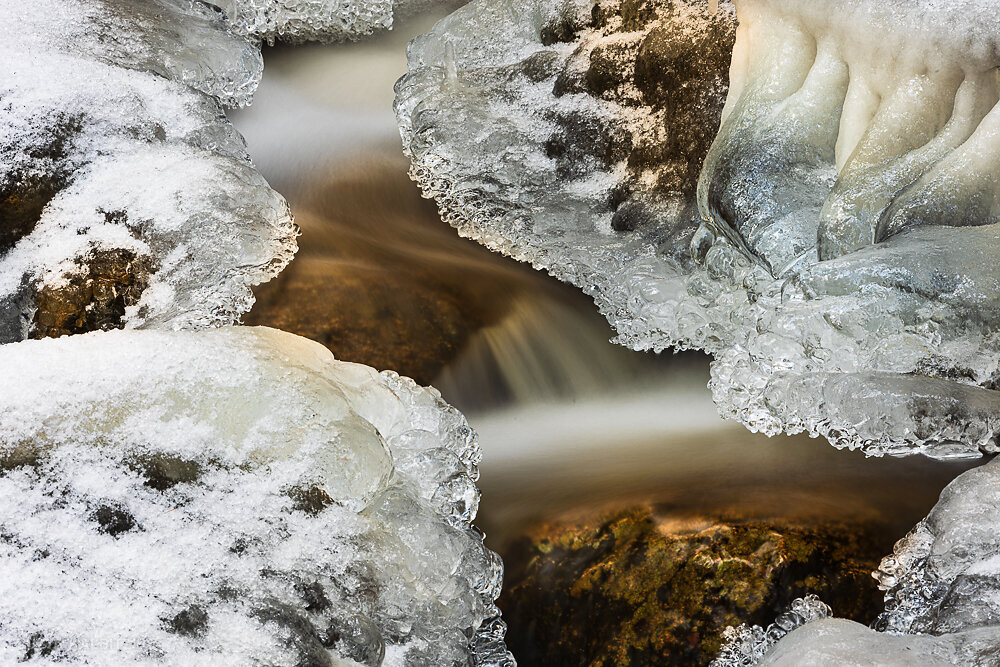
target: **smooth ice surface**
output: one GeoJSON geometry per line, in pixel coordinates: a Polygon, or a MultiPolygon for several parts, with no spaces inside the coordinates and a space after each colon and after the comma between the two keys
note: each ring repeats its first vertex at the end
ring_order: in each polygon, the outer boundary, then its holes
{"type": "Polygon", "coordinates": [[[765,433],[805,431],[876,455],[921,452],[938,457],[966,457],[996,450],[1000,348],[994,332],[1000,318],[1000,228],[997,198],[1000,20],[990,3],[956,0],[910,2],[741,0],[721,129],[709,151],[685,153],[660,142],[660,130],[682,143],[694,136],[685,126],[705,124],[713,90],[720,104],[726,88],[707,85],[713,74],[690,67],[732,20],[733,5],[695,0],[665,0],[652,6],[652,20],[633,4],[538,1],[527,10],[506,0],[478,0],[446,18],[409,48],[409,73],[397,85],[396,110],[414,178],[460,233],[550,272],[590,293],[628,347],[660,350],[671,346],[703,348],[715,355],[711,385],[721,412],[765,433]],[[663,168],[679,157],[704,163],[696,193],[688,189],[684,170],[663,168]],[[635,147],[668,146],[665,154],[646,156],[635,147]],[[615,151],[619,134],[631,139],[631,149],[615,151]],[[664,103],[670,117],[690,117],[664,126],[664,103]],[[684,96],[691,88],[707,91],[696,99],[684,96]]]}
{"type": "Polygon", "coordinates": [[[15,17],[0,26],[0,217],[0,342],[81,330],[83,320],[101,310],[100,327],[198,327],[232,323],[252,305],[251,286],[270,279],[289,261],[295,249],[295,229],[285,200],[272,190],[251,164],[242,139],[226,120],[217,98],[233,104],[248,100],[261,72],[258,48],[230,33],[222,16],[198,3],[164,0],[130,3],[106,0],[8,2],[15,17]],[[99,275],[95,265],[109,266],[104,274],[99,275]]]}
{"type": "Polygon", "coordinates": [[[117,331],[0,345],[0,525],[0,663],[66,661],[96,664],[307,664],[423,665],[512,664],[502,642],[504,628],[493,602],[500,588],[501,565],[471,523],[477,510],[479,446],[465,419],[437,394],[393,373],[336,361],[322,345],[272,329],[236,327],[195,332],[117,331]]]}
{"type": "Polygon", "coordinates": [[[995,461],[959,475],[942,493],[940,500],[925,519],[895,545],[893,554],[884,558],[874,576],[886,593],[885,611],[870,628],[842,619],[813,620],[825,615],[816,615],[791,627],[781,618],[776,625],[786,624],[782,632],[744,627],[731,631],[730,641],[716,663],[720,667],[754,664],[767,665],[868,665],[872,664],[899,665],[994,665],[1000,646],[1000,547],[995,526],[1000,525],[1000,462],[995,461]]]}

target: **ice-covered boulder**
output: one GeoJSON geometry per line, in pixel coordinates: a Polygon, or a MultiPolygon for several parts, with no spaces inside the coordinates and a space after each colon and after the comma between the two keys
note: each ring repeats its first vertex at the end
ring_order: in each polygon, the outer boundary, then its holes
{"type": "Polygon", "coordinates": [[[1000,523],[1000,462],[995,461],[959,475],[942,493],[939,501],[925,519],[895,545],[894,553],[884,559],[874,575],[886,592],[885,611],[870,628],[842,619],[829,618],[829,609],[817,601],[802,602],[767,630],[745,626],[731,633],[731,643],[715,664],[719,667],[753,664],[768,665],[868,665],[872,664],[969,665],[994,665],[1000,646],[1000,601],[996,595],[1000,578],[1000,545],[996,528],[1000,523]]]}
{"type": "Polygon", "coordinates": [[[1000,26],[988,3],[966,0],[910,2],[739,0],[735,5],[697,0],[608,1],[538,0],[528,11],[506,0],[478,0],[451,15],[409,46],[409,72],[397,85],[396,111],[415,180],[461,233],[582,287],[618,330],[620,343],[636,348],[696,347],[714,354],[712,388],[721,411],[764,433],[805,431],[874,454],[923,452],[940,458],[995,452],[1000,403],[997,385],[1000,348],[993,333],[1000,318],[1000,234],[994,202],[999,154],[994,130],[1000,26]]]}
{"type": "Polygon", "coordinates": [[[195,332],[111,331],[0,346],[0,563],[0,661],[86,661],[95,664],[307,664],[420,665],[512,664],[502,642],[503,626],[493,602],[499,591],[502,566],[471,524],[478,506],[477,438],[461,415],[437,394],[393,373],[336,361],[323,346],[273,329],[238,327],[195,332]]]}
{"type": "Polygon", "coordinates": [[[261,73],[258,47],[231,33],[223,16],[199,3],[159,0],[129,3],[104,0],[10,2],[0,36],[0,342],[118,327],[198,327],[233,323],[252,304],[251,286],[273,277],[294,255],[296,231],[285,200],[271,189],[250,162],[243,140],[225,118],[219,101],[234,104],[248,100],[261,73]]]}

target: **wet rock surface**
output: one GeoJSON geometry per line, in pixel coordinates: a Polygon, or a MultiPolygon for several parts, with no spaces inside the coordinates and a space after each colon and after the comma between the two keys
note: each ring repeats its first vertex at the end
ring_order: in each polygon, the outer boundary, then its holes
{"type": "Polygon", "coordinates": [[[422,199],[405,172],[405,161],[387,152],[333,170],[292,198],[302,235],[298,239],[300,249],[295,260],[275,279],[254,289],[256,303],[244,319],[247,324],[273,326],[322,343],[338,358],[396,371],[427,385],[435,382],[442,370],[464,352],[476,334],[509,318],[524,296],[590,315],[587,299],[531,270],[502,259],[477,244],[459,238],[439,220],[434,205],[422,199]]]}
{"type": "Polygon", "coordinates": [[[540,526],[509,548],[505,556],[507,586],[499,602],[509,623],[508,643],[522,665],[706,665],[720,649],[724,628],[751,619],[769,622],[797,597],[817,593],[842,616],[869,623],[881,609],[881,595],[871,575],[887,546],[881,524],[870,522],[841,523],[743,519],[672,514],[668,508],[646,505],[573,522],[540,526]]]}
{"type": "Polygon", "coordinates": [[[127,308],[134,306],[138,303],[144,290],[148,285],[150,272],[147,258],[140,258],[125,250],[95,251],[91,258],[83,263],[83,274],[64,277],[59,283],[42,286],[37,295],[32,328],[29,332],[29,338],[56,337],[65,335],[120,328],[127,308]]]}

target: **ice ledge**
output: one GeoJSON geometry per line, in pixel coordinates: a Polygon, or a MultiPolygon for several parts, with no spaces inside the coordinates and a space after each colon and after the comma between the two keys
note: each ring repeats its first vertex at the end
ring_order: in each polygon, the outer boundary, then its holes
{"type": "MultiPolygon", "coordinates": [[[[616,328],[621,343],[637,349],[698,348],[714,353],[712,388],[721,412],[765,433],[806,432],[874,455],[920,453],[938,457],[973,457],[996,450],[1000,395],[996,391],[1000,350],[992,330],[1000,312],[999,227],[912,226],[839,257],[795,264],[779,278],[739,234],[694,233],[701,220],[677,165],[705,158],[707,147],[677,152],[658,132],[685,137],[685,127],[718,121],[726,91],[711,85],[729,69],[684,70],[685,45],[701,44],[733,22],[731,6],[714,15],[698,0],[664,3],[636,16],[619,3],[539,2],[526,12],[503,0],[479,0],[452,14],[409,46],[410,72],[397,83],[396,111],[413,178],[458,232],[583,288],[616,328]],[[706,91],[695,103],[681,103],[643,78],[648,69],[681,88],[706,91]],[[663,109],[684,109],[680,120],[666,124],[663,109]],[[651,159],[644,151],[652,144],[666,157],[651,159]]],[[[804,145],[808,141],[782,113],[800,108],[776,103],[774,131],[804,145]]],[[[805,62],[803,75],[828,76],[822,58],[805,62]]],[[[754,212],[753,188],[731,191],[746,210],[754,212]]],[[[835,145],[819,151],[836,179],[835,145]]],[[[946,55],[961,54],[966,42],[957,34],[946,55]]],[[[817,214],[823,203],[798,190],[817,214]]],[[[793,165],[778,175],[798,176],[806,172],[793,165]]],[[[780,224],[771,240],[783,243],[780,224]]]]}

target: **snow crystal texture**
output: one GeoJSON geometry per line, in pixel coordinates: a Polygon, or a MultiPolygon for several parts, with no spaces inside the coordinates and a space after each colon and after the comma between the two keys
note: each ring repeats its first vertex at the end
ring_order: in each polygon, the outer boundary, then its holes
{"type": "Polygon", "coordinates": [[[387,29],[392,26],[393,12],[393,0],[216,0],[215,4],[229,17],[235,30],[239,33],[255,39],[267,41],[272,44],[277,40],[288,42],[321,41],[326,42],[362,37],[380,29],[387,29]]]}
{"type": "Polygon", "coordinates": [[[395,374],[335,360],[321,345],[271,329],[238,327],[194,332],[117,331],[0,345],[0,513],[0,564],[0,663],[68,661],[95,664],[307,664],[420,665],[513,664],[502,643],[504,626],[493,603],[500,590],[501,564],[471,524],[478,506],[477,468],[480,452],[473,430],[436,392],[395,374]]]}

